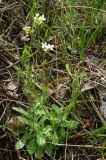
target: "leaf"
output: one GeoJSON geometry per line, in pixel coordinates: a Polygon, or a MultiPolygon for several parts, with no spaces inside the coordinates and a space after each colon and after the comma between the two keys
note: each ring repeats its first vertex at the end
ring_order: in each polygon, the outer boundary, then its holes
{"type": "Polygon", "coordinates": [[[94,130],[95,131],[91,131],[90,134],[94,136],[98,136],[99,137],[100,136],[101,137],[105,135],[106,136],[104,133],[106,133],[106,125],[103,125],[103,126],[99,128],[94,130]]]}
{"type": "Polygon", "coordinates": [[[36,110],[36,115],[45,115],[45,113],[44,109],[40,110],[42,109],[38,110],[36,110]]]}
{"type": "Polygon", "coordinates": [[[45,151],[50,157],[53,153],[53,145],[49,144],[48,143],[45,147],[45,151]]]}
{"type": "Polygon", "coordinates": [[[76,129],[79,123],[78,122],[74,120],[68,121],[69,120],[64,120],[63,122],[62,120],[61,126],[65,128],[70,128],[72,130],[76,129]]]}
{"type": "Polygon", "coordinates": [[[50,125],[46,126],[43,130],[43,134],[47,137],[50,137],[51,135],[51,133],[52,129],[50,125]]]}
{"type": "Polygon", "coordinates": [[[22,138],[18,141],[17,142],[15,146],[16,150],[22,149],[25,145],[27,141],[27,140],[32,138],[32,135],[28,133],[25,133],[22,138]]]}
{"type": "Polygon", "coordinates": [[[46,100],[48,97],[48,88],[43,84],[40,85],[42,91],[43,99],[44,100],[46,100]]]}
{"type": "Polygon", "coordinates": [[[27,145],[27,149],[29,154],[31,155],[35,153],[36,149],[36,141],[34,137],[31,141],[30,139],[30,141],[27,145]]]}
{"type": "Polygon", "coordinates": [[[35,157],[40,159],[43,155],[44,154],[44,150],[41,146],[37,146],[35,152],[35,157]]]}
{"type": "Polygon", "coordinates": [[[66,133],[66,132],[64,128],[62,127],[58,129],[57,133],[59,137],[59,142],[63,140],[64,137],[65,139],[66,133]]]}
{"type": "Polygon", "coordinates": [[[27,117],[29,117],[29,115],[28,111],[26,111],[21,108],[16,107],[12,107],[12,109],[22,114],[27,117]]]}
{"type": "Polygon", "coordinates": [[[80,80],[82,81],[86,79],[87,77],[87,72],[83,71],[80,73],[80,80]]]}
{"type": "Polygon", "coordinates": [[[33,81],[33,80],[32,76],[33,78],[32,72],[32,68],[30,67],[28,67],[26,71],[27,75],[28,80],[27,78],[27,84],[30,90],[31,90],[35,89],[35,85],[33,81]]]}
{"type": "Polygon", "coordinates": [[[65,111],[64,114],[66,116],[67,116],[71,113],[69,112],[71,111],[75,108],[76,104],[76,101],[71,101],[68,106],[67,106],[65,111]]]}
{"type": "Polygon", "coordinates": [[[60,120],[59,118],[61,117],[58,118],[56,115],[52,114],[51,113],[50,118],[51,122],[54,127],[55,127],[59,124],[60,120]]]}
{"type": "Polygon", "coordinates": [[[42,126],[42,122],[43,123],[48,120],[49,120],[49,118],[45,112],[45,115],[41,115],[40,114],[41,118],[39,121],[39,122],[42,126]]]}
{"type": "Polygon", "coordinates": [[[82,92],[89,90],[90,90],[97,87],[97,84],[95,82],[91,82],[89,81],[85,83],[84,83],[81,89],[81,93],[82,92]]]}
{"type": "Polygon", "coordinates": [[[38,106],[43,105],[44,100],[43,97],[44,96],[39,96],[38,98],[37,96],[36,105],[38,106]]]}
{"type": "Polygon", "coordinates": [[[25,141],[32,138],[33,135],[29,133],[25,133],[21,139],[23,141],[25,141]]]}
{"type": "Polygon", "coordinates": [[[69,129],[70,128],[72,130],[76,129],[78,126],[79,122],[75,120],[71,120],[70,123],[69,129]]]}
{"type": "Polygon", "coordinates": [[[6,87],[6,90],[8,94],[9,95],[15,98],[19,98],[18,97],[17,91],[18,85],[17,81],[11,80],[11,81],[7,83],[5,87],[6,87]]]}
{"type": "Polygon", "coordinates": [[[26,118],[21,116],[18,117],[18,118],[20,122],[21,122],[31,127],[33,126],[33,124],[32,120],[26,118]]]}
{"type": "Polygon", "coordinates": [[[16,150],[22,149],[25,145],[26,143],[26,141],[19,140],[18,142],[17,140],[17,143],[15,145],[16,150]]]}
{"type": "Polygon", "coordinates": [[[60,107],[60,109],[57,105],[53,104],[52,105],[53,112],[54,110],[57,115],[61,115],[63,111],[63,107],[60,107]]]}
{"type": "Polygon", "coordinates": [[[38,135],[37,133],[37,144],[40,146],[44,146],[46,144],[46,140],[44,136],[44,135],[39,133],[38,135]]]}
{"type": "Polygon", "coordinates": [[[22,134],[23,133],[24,135],[25,131],[25,127],[21,126],[16,126],[15,128],[14,126],[14,131],[18,134],[22,134]]]}
{"type": "Polygon", "coordinates": [[[30,54],[30,48],[27,47],[29,46],[25,46],[25,47],[22,53],[21,61],[22,65],[25,65],[29,60],[31,55],[30,54]]]}
{"type": "Polygon", "coordinates": [[[71,85],[72,87],[72,98],[74,99],[78,97],[80,92],[79,84],[77,79],[78,78],[74,79],[71,85]]]}
{"type": "Polygon", "coordinates": [[[68,72],[70,76],[71,66],[68,62],[66,65],[66,69],[68,72]]]}
{"type": "Polygon", "coordinates": [[[58,144],[59,138],[56,132],[54,132],[52,139],[52,143],[54,144],[58,144]]]}
{"type": "Polygon", "coordinates": [[[69,128],[70,124],[70,121],[66,120],[65,120],[61,122],[60,126],[65,128],[69,128]]]}

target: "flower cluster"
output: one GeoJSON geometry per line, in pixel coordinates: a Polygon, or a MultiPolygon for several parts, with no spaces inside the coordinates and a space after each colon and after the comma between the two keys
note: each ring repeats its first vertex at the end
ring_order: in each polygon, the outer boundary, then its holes
{"type": "Polygon", "coordinates": [[[34,18],[34,22],[38,25],[40,25],[46,20],[44,16],[45,15],[40,16],[38,12],[34,18]]]}
{"type": "Polygon", "coordinates": [[[25,26],[23,29],[26,35],[30,34],[31,32],[31,27],[29,26],[25,26]]]}
{"type": "MultiPolygon", "coordinates": [[[[36,25],[41,25],[43,22],[44,21],[46,20],[43,14],[41,17],[38,12],[34,18],[34,23],[38,24],[36,25]]],[[[28,35],[32,33],[33,31],[31,27],[29,26],[25,26],[23,29],[26,35],[28,35]]]]}
{"type": "Polygon", "coordinates": [[[54,45],[47,44],[47,42],[41,44],[42,49],[46,52],[52,50],[53,50],[54,46],[54,45]]]}
{"type": "MultiPolygon", "coordinates": [[[[34,30],[29,26],[25,26],[23,29],[25,33],[25,36],[21,38],[23,39],[21,40],[28,41],[30,40],[30,37],[29,37],[32,32],[33,34],[34,30]]],[[[38,12],[34,18],[34,24],[41,25],[46,19],[43,14],[41,17],[38,12]]],[[[45,52],[53,50],[54,46],[54,45],[47,44],[47,42],[43,43],[41,43],[41,46],[42,48],[45,52]]],[[[32,26],[34,26],[33,24],[32,26]]]]}

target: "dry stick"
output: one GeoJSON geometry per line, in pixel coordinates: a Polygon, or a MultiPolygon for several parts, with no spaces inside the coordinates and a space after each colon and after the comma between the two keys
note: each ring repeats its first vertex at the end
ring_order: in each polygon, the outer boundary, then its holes
{"type": "Polygon", "coordinates": [[[5,114],[6,110],[8,107],[9,106],[6,106],[0,118],[0,122],[1,121],[5,114]]]}
{"type": "Polygon", "coordinates": [[[67,160],[67,134],[66,136],[66,142],[65,153],[65,160],[67,160]]]}
{"type": "Polygon", "coordinates": [[[66,144],[58,144],[47,142],[50,144],[52,144],[58,146],[62,146],[73,147],[77,147],[88,148],[101,149],[106,149],[106,147],[100,146],[86,145],[80,145],[66,144]]]}
{"type": "Polygon", "coordinates": [[[83,155],[88,159],[86,160],[90,160],[87,154],[87,151],[85,149],[81,149],[80,147],[80,151],[81,150],[83,155]]]}
{"type": "Polygon", "coordinates": [[[4,149],[0,148],[0,151],[11,152],[18,152],[16,150],[12,150],[4,149]]]}
{"type": "Polygon", "coordinates": [[[10,62],[9,61],[9,66],[6,67],[2,69],[0,69],[0,72],[3,72],[10,68],[14,67],[15,70],[18,70],[18,67],[14,66],[20,62],[20,60],[14,63],[10,62]]]}
{"type": "Polygon", "coordinates": [[[2,99],[4,100],[0,101],[0,105],[1,104],[6,101],[13,102],[17,103],[17,104],[22,106],[26,108],[27,109],[30,107],[28,105],[23,103],[23,102],[15,100],[6,99],[2,99]]]}
{"type": "Polygon", "coordinates": [[[14,8],[17,3],[18,6],[17,7],[21,5],[18,5],[18,2],[16,2],[12,4],[0,9],[0,12],[4,12],[6,9],[6,11],[14,8]]]}

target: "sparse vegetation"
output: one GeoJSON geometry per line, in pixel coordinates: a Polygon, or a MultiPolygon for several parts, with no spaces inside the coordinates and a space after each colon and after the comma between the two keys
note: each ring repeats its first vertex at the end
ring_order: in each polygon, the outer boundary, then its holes
{"type": "Polygon", "coordinates": [[[106,89],[106,80],[105,76],[106,70],[105,56],[106,52],[106,21],[106,2],[102,0],[49,0],[33,0],[29,1],[25,0],[19,1],[0,1],[0,76],[1,81],[0,84],[0,103],[1,107],[0,112],[0,160],[20,159],[27,160],[43,159],[58,160],[62,159],[69,160],[67,159],[105,160],[106,156],[106,122],[105,111],[102,112],[101,108],[106,108],[105,103],[106,89]]]}

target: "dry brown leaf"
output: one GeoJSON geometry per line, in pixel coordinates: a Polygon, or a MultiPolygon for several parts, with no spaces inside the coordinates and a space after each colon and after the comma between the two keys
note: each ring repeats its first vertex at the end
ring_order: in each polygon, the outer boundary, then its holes
{"type": "Polygon", "coordinates": [[[13,116],[10,120],[6,125],[6,127],[10,128],[8,129],[13,129],[17,127],[17,126],[21,126],[24,127],[25,125],[21,122],[20,122],[16,116],[13,116]]]}
{"type": "Polygon", "coordinates": [[[11,81],[8,83],[7,84],[5,87],[6,87],[7,94],[13,97],[17,98],[18,96],[17,92],[16,94],[18,87],[18,85],[16,81],[11,81]]]}
{"type": "Polygon", "coordinates": [[[81,92],[82,92],[93,89],[94,88],[98,86],[99,85],[93,82],[89,81],[88,82],[84,84],[81,88],[81,92]]]}
{"type": "Polygon", "coordinates": [[[62,84],[59,84],[56,90],[55,89],[55,93],[56,99],[61,100],[65,97],[65,92],[66,90],[62,84]]]}
{"type": "Polygon", "coordinates": [[[90,121],[90,119],[87,119],[83,118],[83,123],[82,121],[83,125],[83,128],[86,129],[90,127],[91,126],[90,121]]]}

